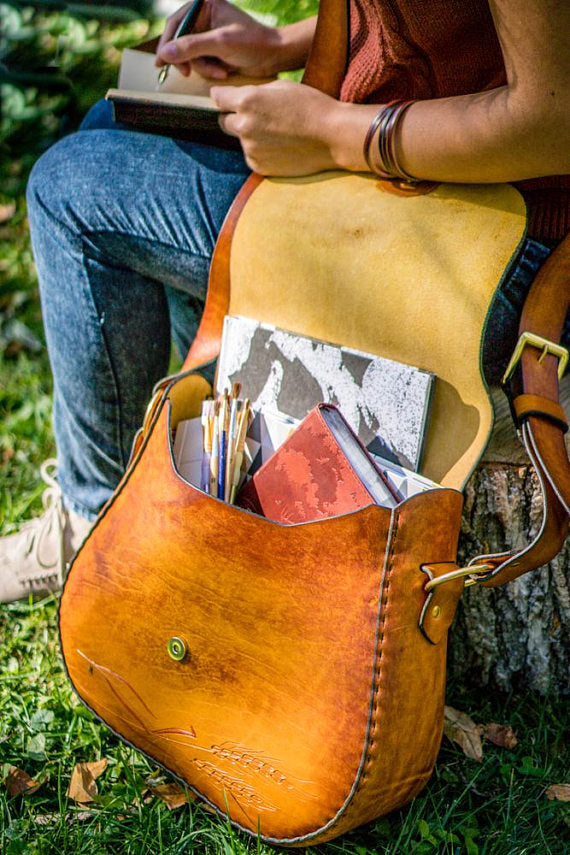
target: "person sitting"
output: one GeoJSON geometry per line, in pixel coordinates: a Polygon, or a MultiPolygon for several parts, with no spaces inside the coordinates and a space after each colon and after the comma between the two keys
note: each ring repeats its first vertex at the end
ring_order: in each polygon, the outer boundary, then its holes
{"type": "Polygon", "coordinates": [[[568,230],[570,203],[570,69],[567,50],[570,6],[560,0],[474,0],[470,3],[448,0],[349,0],[349,62],[336,99],[310,86],[282,79],[257,87],[215,86],[236,72],[263,77],[305,65],[315,33],[315,18],[282,27],[267,27],[224,0],[205,0],[193,35],[172,39],[186,6],[169,18],[157,50],[157,65],[174,64],[185,73],[192,67],[212,80],[211,96],[222,112],[222,130],[240,139],[241,152],[133,132],[113,123],[107,104],[95,105],[78,131],[55,144],[35,165],[28,184],[28,211],[54,386],[53,421],[58,461],[57,483],[44,467],[49,482],[45,514],[0,541],[0,602],[58,589],[66,565],[124,472],[133,439],[156,381],[167,372],[172,335],[183,353],[197,330],[206,294],[209,263],[225,214],[251,170],[270,176],[300,176],[331,169],[385,173],[387,164],[363,150],[370,128],[381,107],[399,99],[410,103],[399,113],[394,135],[394,174],[437,182],[514,182],[527,201],[528,234],[494,304],[483,360],[489,381],[495,381],[513,349],[522,302],[536,271],[568,230]]]}

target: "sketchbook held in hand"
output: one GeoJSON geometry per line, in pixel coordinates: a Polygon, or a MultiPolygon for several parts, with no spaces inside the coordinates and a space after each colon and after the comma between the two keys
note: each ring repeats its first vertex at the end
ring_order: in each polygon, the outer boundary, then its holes
{"type": "MultiPolygon", "coordinates": [[[[117,88],[109,89],[105,97],[113,104],[113,115],[115,120],[143,132],[190,140],[237,150],[241,148],[239,140],[223,132],[218,123],[220,111],[209,96],[210,87],[214,84],[193,71],[187,78],[174,66],[170,66],[167,78],[159,85],[157,81],[157,70],[154,63],[157,39],[155,39],[123,52],[117,88]]],[[[251,78],[232,75],[225,81],[216,81],[216,85],[239,85],[267,83],[271,78],[251,78]]]]}

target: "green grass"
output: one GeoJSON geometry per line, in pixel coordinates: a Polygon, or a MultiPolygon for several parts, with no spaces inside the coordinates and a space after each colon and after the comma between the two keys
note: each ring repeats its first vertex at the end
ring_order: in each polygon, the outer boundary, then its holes
{"type": "MultiPolygon", "coordinates": [[[[11,764],[23,769],[42,786],[29,796],[12,798],[0,787],[0,837],[5,855],[16,853],[150,853],[272,853],[277,851],[231,829],[224,821],[201,808],[197,802],[171,812],[157,798],[148,796],[149,783],[168,777],[135,751],[123,745],[77,701],[62,670],[57,644],[55,602],[51,600],[33,605],[11,605],[0,610],[0,764],[11,764]],[[99,794],[94,804],[83,808],[66,799],[66,791],[72,768],[77,762],[94,760],[106,756],[110,764],[98,780],[99,794]]],[[[476,720],[510,722],[521,741],[511,752],[486,743],[483,762],[479,765],[445,742],[434,775],[424,792],[409,806],[326,845],[307,850],[325,855],[336,853],[449,853],[521,855],[542,853],[556,855],[569,851],[570,829],[567,805],[546,799],[546,786],[563,780],[568,764],[567,712],[564,703],[530,697],[498,699],[455,690],[450,697],[456,706],[467,709],[476,720]]]]}
{"type": "MultiPolygon", "coordinates": [[[[64,674],[58,650],[55,599],[0,607],[0,849],[4,855],[47,853],[205,853],[270,853],[277,851],[231,829],[227,823],[194,803],[171,812],[148,789],[167,776],[101,726],[75,697],[64,674]],[[98,780],[99,796],[89,807],[79,807],[65,796],[74,764],[107,757],[109,766],[98,780]],[[22,769],[42,785],[30,795],[10,798],[3,783],[10,764],[22,769]]],[[[40,152],[74,124],[88,105],[101,95],[114,77],[120,48],[158,29],[159,25],[138,19],[127,9],[115,10],[112,21],[46,7],[37,12],[14,2],[2,6],[5,25],[2,55],[17,72],[34,70],[35,78],[3,77],[3,94],[8,96],[1,124],[0,211],[14,212],[0,228],[0,522],[5,533],[41,507],[38,465],[54,451],[50,425],[51,387],[25,213],[23,193],[27,174],[40,152]],[[41,67],[58,55],[59,79],[41,67]]],[[[570,851],[570,820],[567,804],[548,800],[544,792],[550,784],[568,781],[569,727],[566,703],[530,696],[505,698],[452,685],[448,701],[482,723],[493,721],[512,724],[520,743],[511,751],[486,744],[483,762],[479,765],[445,742],[433,778],[411,805],[326,845],[305,851],[331,855],[335,853],[448,853],[452,855],[560,855],[570,851]]],[[[314,9],[314,1],[263,0],[249,5],[284,20],[302,16],[314,9]]]]}

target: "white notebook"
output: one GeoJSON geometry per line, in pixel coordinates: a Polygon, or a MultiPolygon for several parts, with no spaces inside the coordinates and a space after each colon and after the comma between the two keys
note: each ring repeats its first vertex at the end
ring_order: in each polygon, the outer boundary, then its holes
{"type": "Polygon", "coordinates": [[[216,386],[219,393],[237,381],[242,383],[242,395],[251,398],[253,409],[288,417],[300,421],[319,402],[335,404],[370,453],[416,472],[420,469],[434,376],[430,372],[372,354],[302,336],[239,316],[225,317],[216,386]]]}

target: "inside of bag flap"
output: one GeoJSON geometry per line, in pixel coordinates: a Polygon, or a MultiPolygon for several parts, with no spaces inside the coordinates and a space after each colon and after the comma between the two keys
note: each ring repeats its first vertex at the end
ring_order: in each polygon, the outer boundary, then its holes
{"type": "Polygon", "coordinates": [[[487,389],[480,372],[480,345],[491,300],[504,272],[524,235],[527,215],[521,195],[510,185],[439,185],[429,193],[402,195],[390,191],[390,185],[368,176],[334,172],[304,178],[264,180],[253,192],[240,216],[233,236],[230,264],[231,288],[229,314],[252,318],[303,335],[374,353],[436,374],[421,474],[445,486],[462,488],[484,450],[492,425],[492,409],[487,389]]]}

